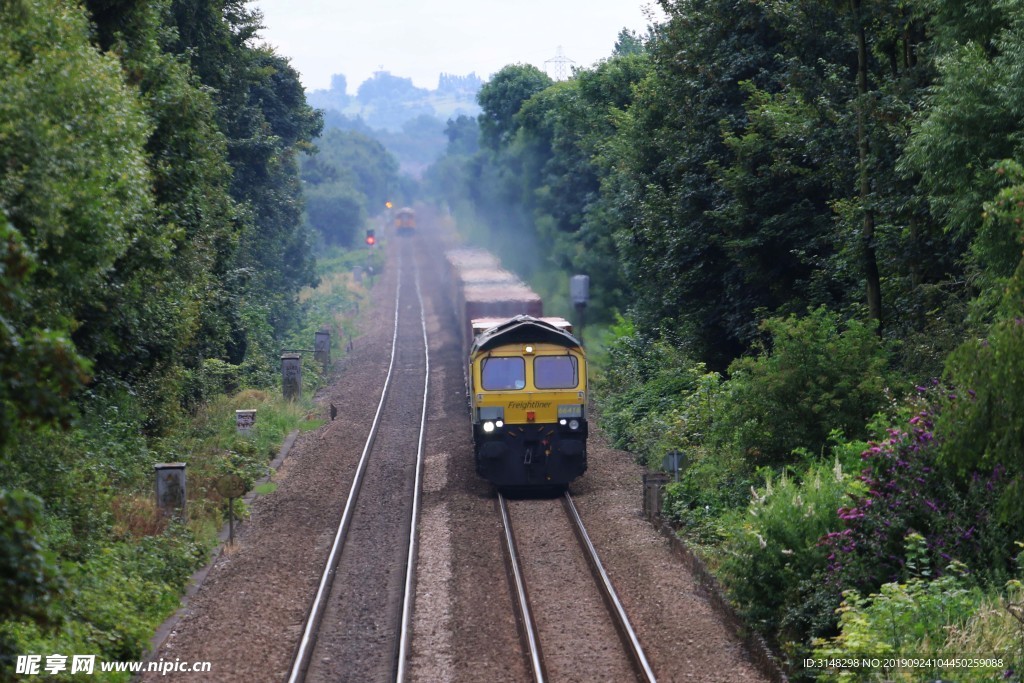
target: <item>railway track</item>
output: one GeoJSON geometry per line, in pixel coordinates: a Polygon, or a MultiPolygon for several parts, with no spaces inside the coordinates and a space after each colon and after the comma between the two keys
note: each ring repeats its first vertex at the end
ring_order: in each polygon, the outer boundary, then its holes
{"type": "Polygon", "coordinates": [[[510,501],[498,492],[498,506],[502,520],[508,569],[516,604],[524,649],[533,678],[538,683],[548,680],[635,680],[654,683],[655,676],[618,597],[590,539],[569,492],[562,499],[510,501]],[[581,637],[603,642],[618,640],[621,647],[606,648],[600,657],[584,662],[575,656],[581,637]],[[546,598],[554,593],[575,595],[575,604],[571,611],[545,608],[546,598]],[[564,514],[560,515],[553,508],[560,505],[564,514]],[[583,552],[573,552],[573,544],[583,552]]]}
{"type": "Polygon", "coordinates": [[[413,278],[403,278],[402,261],[411,261],[411,245],[403,245],[394,305],[394,327],[390,359],[381,395],[309,613],[292,664],[287,682],[351,680],[404,680],[409,651],[412,608],[415,595],[416,528],[419,515],[430,363],[426,324],[418,270],[413,260],[413,278]]]}

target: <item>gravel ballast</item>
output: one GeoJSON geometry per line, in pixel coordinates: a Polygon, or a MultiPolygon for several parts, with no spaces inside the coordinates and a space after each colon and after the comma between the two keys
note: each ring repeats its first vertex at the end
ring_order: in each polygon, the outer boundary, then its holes
{"type": "MultiPolygon", "coordinates": [[[[338,419],[300,437],[275,478],[278,490],[253,502],[251,519],[240,527],[235,547],[218,558],[178,624],[156,655],[156,659],[212,662],[211,674],[149,675],[142,680],[284,681],[345,499],[375,409],[390,350],[396,262],[390,252],[389,263],[362,314],[362,332],[332,383],[319,398],[325,414],[329,403],[338,406],[338,419]]],[[[503,556],[500,520],[491,486],[475,474],[458,327],[443,269],[442,251],[450,236],[445,217],[421,210],[414,250],[421,272],[431,350],[431,374],[410,677],[415,681],[531,681],[522,649],[503,556]]],[[[659,681],[768,681],[756,667],[741,640],[714,608],[700,583],[673,552],[669,542],[641,515],[642,471],[629,454],[609,447],[596,429],[591,434],[588,472],[569,489],[659,681]]],[[[577,650],[559,654],[564,661],[600,662],[604,650],[617,645],[605,636],[577,639],[577,650]]],[[[569,569],[558,564],[563,537],[545,539],[543,525],[534,525],[538,543],[547,543],[548,572],[581,571],[574,562],[569,569]]],[[[549,592],[546,610],[570,619],[577,607],[573,591],[549,592]]],[[[581,666],[588,680],[620,680],[617,669],[595,679],[593,666],[581,666]]],[[[398,238],[390,238],[389,252],[397,251],[398,238]]]]}

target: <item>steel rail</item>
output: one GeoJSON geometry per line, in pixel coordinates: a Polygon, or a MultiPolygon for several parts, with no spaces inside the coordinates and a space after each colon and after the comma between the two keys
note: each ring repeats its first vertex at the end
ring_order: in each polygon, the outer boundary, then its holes
{"type": "Polygon", "coordinates": [[[499,490],[497,494],[502,520],[510,571],[512,577],[520,612],[523,634],[527,646],[532,672],[536,683],[544,683],[546,677],[535,623],[530,608],[518,554],[512,530],[506,499],[499,490]]]}
{"type": "Polygon", "coordinates": [[[420,307],[425,366],[423,394],[423,404],[417,450],[414,489],[410,525],[408,555],[401,624],[396,679],[397,683],[404,683],[407,673],[407,663],[412,637],[411,626],[415,589],[415,574],[417,546],[417,533],[421,500],[425,437],[430,373],[430,359],[428,337],[418,268],[414,263],[416,292],[420,307]]]}
{"type": "MultiPolygon", "coordinates": [[[[346,504],[309,614],[296,652],[287,683],[297,683],[304,680],[315,644],[324,607],[334,580],[340,554],[346,538],[373,444],[375,440],[394,371],[397,350],[402,282],[402,266],[400,255],[396,287],[394,320],[391,353],[387,373],[378,406],[353,479],[346,504]]],[[[421,305],[421,320],[424,315],[421,305]]]]}
{"type": "Polygon", "coordinates": [[[567,490],[564,495],[564,508],[573,523],[577,536],[583,548],[607,603],[617,625],[620,634],[643,680],[655,683],[656,678],[640,643],[607,573],[601,563],[596,550],[584,526],[581,518],[570,494],[567,490]]]}

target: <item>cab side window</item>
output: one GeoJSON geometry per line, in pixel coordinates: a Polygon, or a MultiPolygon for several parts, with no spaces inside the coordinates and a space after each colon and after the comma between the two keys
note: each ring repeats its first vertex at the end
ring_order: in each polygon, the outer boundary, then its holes
{"type": "Polygon", "coordinates": [[[524,359],[515,357],[491,357],[484,359],[482,366],[482,387],[486,390],[518,390],[525,388],[525,364],[524,359]]]}

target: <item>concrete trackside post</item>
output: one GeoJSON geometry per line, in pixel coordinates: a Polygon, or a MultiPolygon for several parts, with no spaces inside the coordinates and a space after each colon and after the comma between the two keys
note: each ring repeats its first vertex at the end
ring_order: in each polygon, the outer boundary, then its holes
{"type": "Polygon", "coordinates": [[[330,333],[327,329],[315,332],[314,357],[317,362],[321,364],[326,373],[330,365],[330,346],[331,348],[330,333]]]}
{"type": "Polygon", "coordinates": [[[281,355],[282,389],[283,395],[286,400],[295,401],[301,397],[302,385],[301,353],[286,353],[281,355]]]}
{"type": "Polygon", "coordinates": [[[650,472],[643,475],[643,511],[645,516],[651,521],[655,521],[661,519],[664,486],[668,483],[669,477],[666,473],[660,472],[650,472]]]}
{"type": "Polygon", "coordinates": [[[162,463],[154,465],[155,475],[155,490],[158,509],[165,514],[179,513],[184,518],[187,498],[186,481],[186,463],[180,462],[173,463],[162,463]]]}

